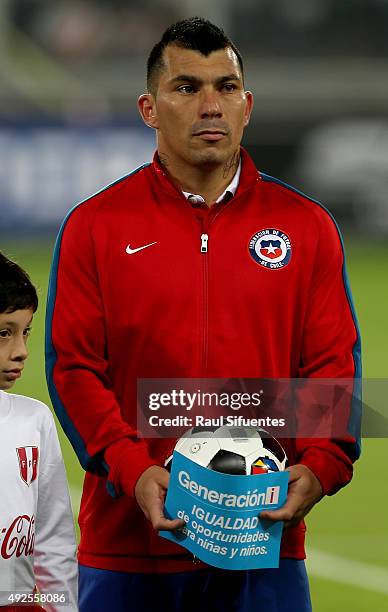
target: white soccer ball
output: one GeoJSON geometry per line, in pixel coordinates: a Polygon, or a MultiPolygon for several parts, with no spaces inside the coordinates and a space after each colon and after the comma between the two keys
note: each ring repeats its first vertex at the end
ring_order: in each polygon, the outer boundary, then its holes
{"type": "MultiPolygon", "coordinates": [[[[282,471],[287,467],[287,457],[285,451],[276,439],[263,429],[251,427],[234,427],[225,426],[213,429],[196,427],[189,430],[178,440],[175,446],[175,450],[196,463],[209,469],[219,472],[238,475],[245,475],[258,474],[282,471]]],[[[170,470],[173,457],[172,453],[165,462],[165,467],[170,470]]]]}

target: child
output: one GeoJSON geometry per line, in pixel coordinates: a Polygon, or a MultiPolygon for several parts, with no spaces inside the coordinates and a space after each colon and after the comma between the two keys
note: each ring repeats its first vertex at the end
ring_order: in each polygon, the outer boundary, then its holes
{"type": "Polygon", "coordinates": [[[23,396],[5,393],[21,375],[28,354],[27,341],[33,316],[38,304],[36,290],[23,270],[0,253],[0,505],[0,610],[21,610],[25,608],[13,607],[27,601],[29,610],[47,610],[51,612],[74,612],[78,611],[77,598],[77,571],[74,528],[65,472],[53,417],[47,406],[36,400],[23,396]]]}

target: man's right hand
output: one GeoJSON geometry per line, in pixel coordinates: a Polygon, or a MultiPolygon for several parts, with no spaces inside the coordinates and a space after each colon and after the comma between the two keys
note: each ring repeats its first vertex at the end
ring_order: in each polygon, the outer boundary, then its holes
{"type": "Polygon", "coordinates": [[[184,526],[185,522],[180,519],[169,520],[164,515],[164,503],[169,481],[169,474],[167,470],[161,467],[155,465],[148,468],[142,473],[137,482],[135,488],[135,497],[139,505],[146,517],[152,524],[153,528],[157,531],[162,530],[173,531],[184,526]]]}

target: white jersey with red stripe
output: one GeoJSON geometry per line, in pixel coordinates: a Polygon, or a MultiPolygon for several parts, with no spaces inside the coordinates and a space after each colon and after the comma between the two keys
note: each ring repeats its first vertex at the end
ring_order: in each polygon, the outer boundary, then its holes
{"type": "Polygon", "coordinates": [[[77,572],[75,534],[66,476],[53,416],[45,404],[30,398],[0,391],[0,430],[1,434],[0,455],[0,607],[11,603],[6,593],[31,592],[37,587],[42,594],[49,594],[45,608],[51,612],[57,611],[77,611],[77,572]],[[55,605],[53,594],[67,592],[68,605],[55,605]]]}

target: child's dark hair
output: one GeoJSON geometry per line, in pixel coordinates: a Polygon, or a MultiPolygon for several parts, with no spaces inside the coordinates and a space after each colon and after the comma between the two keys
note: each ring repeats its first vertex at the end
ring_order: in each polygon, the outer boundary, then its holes
{"type": "Polygon", "coordinates": [[[164,66],[163,61],[163,53],[165,48],[171,44],[180,47],[197,51],[206,56],[212,52],[230,47],[236,55],[243,75],[243,62],[241,54],[233,42],[227,36],[223,30],[209,21],[199,17],[193,17],[176,22],[168,27],[161,39],[152,49],[147,62],[147,88],[149,92],[155,95],[157,84],[158,75],[164,66]]]}
{"type": "Polygon", "coordinates": [[[9,312],[13,312],[17,310],[30,309],[35,312],[38,306],[38,299],[36,290],[26,272],[17,264],[6,257],[0,251],[0,313],[9,312]]]}

